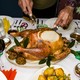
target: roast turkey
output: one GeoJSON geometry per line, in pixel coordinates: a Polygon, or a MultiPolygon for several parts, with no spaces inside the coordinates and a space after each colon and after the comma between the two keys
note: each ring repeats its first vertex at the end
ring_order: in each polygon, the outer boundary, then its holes
{"type": "Polygon", "coordinates": [[[14,51],[18,53],[20,52],[24,54],[25,58],[31,60],[40,60],[47,57],[49,55],[55,56],[53,57],[58,60],[61,59],[65,58],[70,52],[70,50],[67,46],[63,45],[66,44],[64,38],[62,38],[62,36],[56,32],[51,29],[47,28],[43,28],[39,29],[31,30],[31,29],[20,32],[15,33],[15,36],[13,33],[9,34],[15,37],[16,36],[20,36],[24,38],[28,37],[29,38],[29,42],[26,48],[20,46],[16,46],[14,47],[14,51]]]}

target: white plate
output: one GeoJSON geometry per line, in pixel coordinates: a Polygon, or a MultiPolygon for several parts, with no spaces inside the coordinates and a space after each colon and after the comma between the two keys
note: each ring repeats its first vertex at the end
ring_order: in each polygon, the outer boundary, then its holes
{"type": "Polygon", "coordinates": [[[7,18],[9,21],[11,26],[13,24],[14,20],[13,18],[9,16],[2,15],[1,14],[0,19],[7,18]]]}
{"type": "Polygon", "coordinates": [[[7,79],[4,74],[0,71],[0,80],[7,80],[7,79]]]}
{"type": "MultiPolygon", "coordinates": [[[[45,69],[46,70],[48,67],[49,66],[46,66],[42,68],[35,73],[34,74],[31,78],[30,80],[38,80],[39,75],[43,73],[45,69]]],[[[59,65],[52,65],[50,66],[56,68],[54,69],[58,68],[62,68],[64,71],[64,72],[66,75],[70,74],[70,78],[71,78],[71,74],[69,73],[70,72],[66,70],[66,69],[59,65]]]]}

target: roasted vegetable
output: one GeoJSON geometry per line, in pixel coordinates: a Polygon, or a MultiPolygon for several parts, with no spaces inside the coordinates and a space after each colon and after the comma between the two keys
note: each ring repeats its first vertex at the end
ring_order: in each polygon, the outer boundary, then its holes
{"type": "Polygon", "coordinates": [[[16,63],[20,65],[24,65],[26,63],[26,59],[22,57],[18,57],[16,60],[16,63]]]}
{"type": "Polygon", "coordinates": [[[57,76],[49,76],[48,75],[47,80],[58,80],[57,76]]]}
{"type": "Polygon", "coordinates": [[[52,76],[54,73],[55,75],[54,68],[52,67],[50,67],[46,69],[43,74],[46,76],[52,76]]]}
{"type": "Polygon", "coordinates": [[[47,68],[39,75],[38,80],[72,80],[70,78],[70,74],[66,74],[62,68],[59,68],[49,67],[47,68]]]}
{"type": "Polygon", "coordinates": [[[56,76],[64,76],[64,72],[62,68],[59,68],[55,69],[56,76]]]}
{"type": "Polygon", "coordinates": [[[38,80],[46,80],[46,77],[43,75],[39,75],[38,80]]]}
{"type": "Polygon", "coordinates": [[[13,52],[9,52],[9,54],[8,58],[12,60],[16,59],[17,57],[17,53],[13,52]]]}

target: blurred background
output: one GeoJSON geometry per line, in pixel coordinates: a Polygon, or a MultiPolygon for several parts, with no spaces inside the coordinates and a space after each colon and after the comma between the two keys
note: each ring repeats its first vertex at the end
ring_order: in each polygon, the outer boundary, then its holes
{"type": "MultiPolygon", "coordinates": [[[[18,5],[18,0],[0,0],[0,15],[7,15],[13,17],[23,17],[24,14],[23,13],[21,9],[18,5]]],[[[39,13],[41,12],[34,9],[33,10],[33,14],[36,14],[37,17],[39,15],[40,18],[45,18],[57,17],[58,14],[61,9],[63,9],[66,3],[66,0],[57,0],[57,2],[54,6],[57,8],[53,8],[53,6],[49,8],[47,12],[44,11],[44,9],[42,13],[39,13]],[[44,13],[45,13],[45,15],[41,14],[44,13]],[[47,15],[48,15],[48,16],[47,17],[47,15]],[[54,16],[53,17],[53,15],[54,15],[54,16]],[[46,17],[44,17],[44,16],[45,16],[46,17]]],[[[80,19],[80,14],[76,13],[76,11],[74,11],[74,19],[80,19]]],[[[78,6],[80,6],[79,4],[78,6]]],[[[25,14],[25,16],[26,16],[26,15],[25,14]]]]}

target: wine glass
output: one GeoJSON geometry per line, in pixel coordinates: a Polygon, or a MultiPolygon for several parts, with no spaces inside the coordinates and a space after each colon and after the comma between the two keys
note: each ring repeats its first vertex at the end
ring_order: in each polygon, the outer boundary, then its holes
{"type": "Polygon", "coordinates": [[[1,18],[0,21],[0,39],[3,39],[6,45],[10,40],[6,34],[6,32],[4,28],[3,20],[1,18]]]}
{"type": "Polygon", "coordinates": [[[5,66],[3,64],[3,63],[1,59],[1,57],[5,48],[5,44],[3,39],[0,39],[0,68],[5,66]]]}

